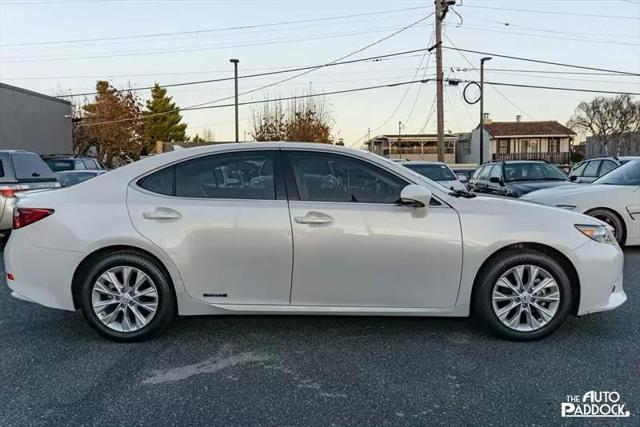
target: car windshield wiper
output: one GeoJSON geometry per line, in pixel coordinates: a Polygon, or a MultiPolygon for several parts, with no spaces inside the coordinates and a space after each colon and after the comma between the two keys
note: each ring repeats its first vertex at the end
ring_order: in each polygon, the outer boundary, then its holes
{"type": "Polygon", "coordinates": [[[454,190],[450,192],[449,191],[449,195],[456,197],[471,198],[473,198],[477,196],[477,195],[468,191],[464,190],[454,190]]]}

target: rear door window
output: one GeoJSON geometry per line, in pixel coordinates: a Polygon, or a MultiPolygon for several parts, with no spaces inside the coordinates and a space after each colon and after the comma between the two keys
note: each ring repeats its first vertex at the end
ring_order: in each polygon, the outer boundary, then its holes
{"type": "Polygon", "coordinates": [[[600,165],[600,161],[591,161],[585,168],[582,176],[587,177],[597,177],[598,175],[598,169],[600,165]]]}
{"type": "Polygon", "coordinates": [[[617,168],[617,166],[615,162],[608,160],[604,160],[606,161],[602,161],[602,166],[601,164],[600,170],[598,174],[600,176],[602,176],[613,170],[617,168]]]}
{"type": "Polygon", "coordinates": [[[17,180],[26,182],[31,181],[56,181],[55,175],[47,165],[38,155],[30,153],[13,153],[11,156],[14,167],[17,180]]]}

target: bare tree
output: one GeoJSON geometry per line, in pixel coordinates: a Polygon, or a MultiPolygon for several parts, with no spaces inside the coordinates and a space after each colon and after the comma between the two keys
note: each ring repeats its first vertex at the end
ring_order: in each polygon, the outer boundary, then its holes
{"type": "Polygon", "coordinates": [[[597,142],[603,147],[606,156],[610,155],[610,147],[618,156],[624,144],[628,144],[633,132],[640,130],[640,102],[635,101],[630,95],[620,95],[614,98],[598,97],[589,102],[580,102],[569,122],[569,125],[592,135],[597,142]]]}
{"type": "Polygon", "coordinates": [[[332,112],[329,105],[324,97],[305,97],[291,99],[285,107],[279,102],[265,104],[261,111],[254,111],[252,136],[257,141],[289,141],[333,143],[332,129],[334,122],[332,112]]]}

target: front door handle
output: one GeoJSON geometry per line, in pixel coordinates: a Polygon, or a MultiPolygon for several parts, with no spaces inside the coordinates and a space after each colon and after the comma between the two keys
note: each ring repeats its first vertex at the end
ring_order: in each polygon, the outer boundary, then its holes
{"type": "Polygon", "coordinates": [[[150,212],[143,212],[143,219],[154,220],[176,220],[181,218],[183,216],[177,211],[169,208],[161,207],[157,207],[154,211],[150,212]]]}
{"type": "Polygon", "coordinates": [[[330,224],[334,223],[334,219],[329,215],[320,212],[314,211],[310,211],[312,212],[308,212],[303,216],[298,216],[294,217],[295,222],[300,224],[317,225],[330,224]]]}

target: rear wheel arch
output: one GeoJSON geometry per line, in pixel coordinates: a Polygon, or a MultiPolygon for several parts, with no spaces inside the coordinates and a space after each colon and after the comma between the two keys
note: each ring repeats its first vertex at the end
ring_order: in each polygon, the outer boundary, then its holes
{"type": "Polygon", "coordinates": [[[169,271],[161,260],[156,256],[148,251],[135,246],[125,245],[115,245],[101,248],[89,254],[83,259],[74,272],[72,282],[72,289],[73,303],[76,310],[80,309],[80,290],[83,282],[83,278],[88,272],[91,266],[103,257],[116,253],[128,253],[137,255],[146,258],[160,268],[167,280],[171,289],[174,306],[177,307],[177,302],[175,286],[173,279],[169,271]]]}
{"type": "Polygon", "coordinates": [[[474,279],[470,303],[472,317],[473,315],[473,303],[480,279],[495,260],[510,252],[518,250],[527,249],[542,253],[556,260],[563,268],[565,272],[569,277],[572,290],[572,299],[570,307],[570,313],[576,315],[578,311],[580,299],[580,283],[578,274],[572,262],[561,252],[554,248],[543,244],[532,242],[522,242],[503,247],[497,250],[486,259],[478,270],[474,279]]]}

